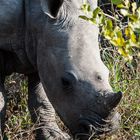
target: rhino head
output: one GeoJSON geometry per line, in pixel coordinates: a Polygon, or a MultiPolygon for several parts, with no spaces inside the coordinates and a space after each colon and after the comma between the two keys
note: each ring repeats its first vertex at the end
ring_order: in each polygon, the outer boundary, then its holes
{"type": "MultiPolygon", "coordinates": [[[[64,122],[68,127],[73,135],[78,135],[82,139],[87,139],[90,135],[94,133],[96,135],[116,130],[119,126],[120,115],[114,109],[120,101],[122,96],[121,92],[114,93],[109,83],[108,79],[109,75],[109,71],[102,61],[100,57],[100,53],[98,41],[99,28],[79,18],[79,15],[82,14],[80,7],[82,4],[82,0],[41,0],[42,12],[44,12],[45,20],[45,27],[43,27],[43,33],[40,39],[40,43],[37,49],[37,65],[42,84],[46,92],[48,97],[56,111],[64,122]]],[[[96,6],[96,0],[91,5],[96,6]]]]}

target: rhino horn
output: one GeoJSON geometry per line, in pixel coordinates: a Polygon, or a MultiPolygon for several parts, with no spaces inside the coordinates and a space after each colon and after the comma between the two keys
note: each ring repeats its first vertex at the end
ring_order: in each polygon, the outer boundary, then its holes
{"type": "Polygon", "coordinates": [[[106,99],[106,103],[109,107],[110,111],[111,110],[116,107],[119,103],[122,97],[122,92],[118,91],[120,92],[109,94],[107,95],[106,99]]]}

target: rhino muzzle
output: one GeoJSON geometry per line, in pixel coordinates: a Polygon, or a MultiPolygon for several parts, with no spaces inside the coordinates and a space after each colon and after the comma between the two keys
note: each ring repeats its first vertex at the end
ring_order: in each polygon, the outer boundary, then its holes
{"type": "Polygon", "coordinates": [[[119,127],[120,122],[121,118],[119,113],[115,111],[115,107],[117,106],[120,101],[122,97],[122,93],[120,92],[116,92],[118,93],[109,94],[105,96],[105,98],[108,109],[106,107],[105,109],[106,113],[100,112],[100,115],[97,110],[95,113],[94,111],[92,115],[86,115],[85,117],[81,117],[79,120],[79,132],[76,132],[75,134],[76,138],[79,138],[81,140],[86,140],[90,138],[93,138],[98,137],[104,134],[111,134],[116,131],[119,127]]]}
{"type": "Polygon", "coordinates": [[[85,118],[81,118],[79,121],[79,124],[81,128],[81,132],[80,133],[76,133],[75,136],[81,140],[86,140],[90,138],[93,138],[98,137],[104,134],[111,134],[116,131],[119,127],[120,119],[120,114],[118,113],[113,114],[115,115],[110,115],[109,118],[104,119],[100,116],[97,114],[96,114],[93,116],[89,116],[85,118]],[[113,118],[110,118],[111,117],[113,118]]]}

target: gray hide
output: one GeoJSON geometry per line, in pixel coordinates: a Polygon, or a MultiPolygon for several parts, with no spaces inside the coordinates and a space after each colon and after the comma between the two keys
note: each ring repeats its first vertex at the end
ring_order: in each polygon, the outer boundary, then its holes
{"type": "MultiPolygon", "coordinates": [[[[22,73],[28,76],[28,83],[29,95],[28,104],[33,123],[39,122],[39,127],[42,127],[36,131],[36,139],[41,140],[45,140],[47,137],[49,140],[62,139],[70,139],[69,135],[64,133],[57,125],[55,118],[55,110],[62,120],[70,130],[73,138],[77,137],[81,140],[87,140],[91,135],[94,136],[113,131],[118,128],[120,116],[114,109],[119,102],[122,96],[122,92],[113,93],[108,81],[109,72],[108,70],[101,60],[98,42],[98,33],[99,31],[97,27],[79,18],[79,15],[83,14],[80,8],[82,4],[82,0],[1,0],[0,3],[0,121],[2,127],[1,136],[4,129],[4,116],[6,101],[6,97],[4,91],[4,82],[5,76],[12,74],[14,72],[22,73]]],[[[97,1],[89,1],[94,9],[97,5],[97,1]]]]}

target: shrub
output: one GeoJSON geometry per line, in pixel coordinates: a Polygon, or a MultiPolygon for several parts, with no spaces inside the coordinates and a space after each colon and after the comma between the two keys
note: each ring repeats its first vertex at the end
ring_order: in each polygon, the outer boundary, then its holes
{"type": "Polygon", "coordinates": [[[113,46],[117,47],[119,54],[123,56],[125,60],[130,61],[135,57],[140,58],[140,8],[136,2],[127,0],[111,0],[112,9],[113,10],[109,12],[112,14],[108,14],[103,11],[100,7],[95,8],[97,9],[92,10],[89,4],[85,2],[82,7],[83,12],[84,10],[85,15],[82,15],[80,16],[81,18],[90,22],[93,24],[95,24],[100,27],[101,31],[101,35],[110,42],[113,46]]]}

